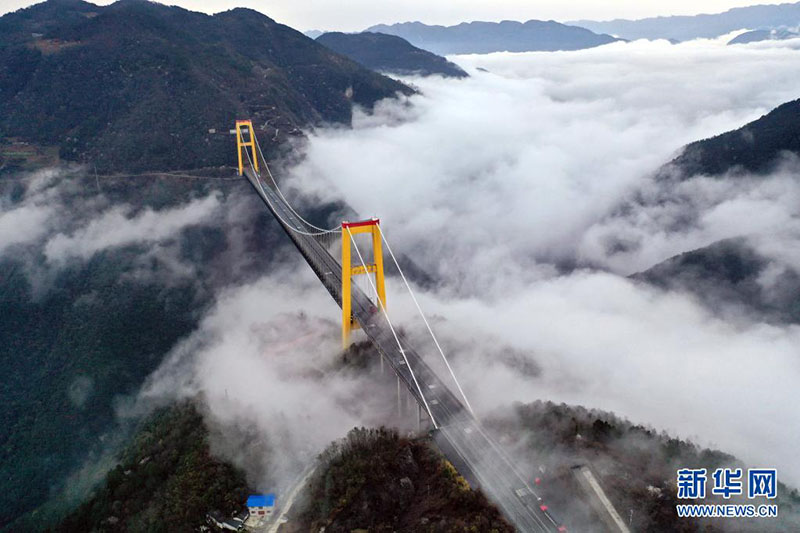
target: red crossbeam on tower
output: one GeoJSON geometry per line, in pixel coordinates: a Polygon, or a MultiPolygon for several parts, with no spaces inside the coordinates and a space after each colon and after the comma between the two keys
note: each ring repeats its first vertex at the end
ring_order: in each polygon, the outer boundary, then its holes
{"type": "Polygon", "coordinates": [[[353,222],[342,221],[342,228],[352,228],[366,226],[374,226],[380,224],[380,220],[376,218],[366,220],[353,222]]]}

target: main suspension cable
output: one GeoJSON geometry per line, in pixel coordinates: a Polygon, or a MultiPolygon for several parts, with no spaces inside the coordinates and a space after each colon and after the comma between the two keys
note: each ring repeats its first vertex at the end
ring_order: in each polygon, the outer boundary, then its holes
{"type": "Polygon", "coordinates": [[[298,213],[297,213],[283,194],[278,186],[276,181],[269,167],[265,158],[259,142],[254,132],[251,133],[259,152],[263,166],[273,185],[276,192],[292,212],[297,217],[308,226],[323,233],[341,233],[341,227],[336,227],[328,229],[318,227],[308,221],[298,213]]]}
{"type": "Polygon", "coordinates": [[[261,194],[272,210],[275,215],[283,225],[292,231],[299,234],[314,237],[318,237],[326,235],[333,232],[326,231],[314,232],[309,232],[295,226],[284,219],[270,200],[261,182],[259,174],[255,169],[253,162],[248,151],[246,149],[245,151],[256,181],[260,190],[261,194]]]}

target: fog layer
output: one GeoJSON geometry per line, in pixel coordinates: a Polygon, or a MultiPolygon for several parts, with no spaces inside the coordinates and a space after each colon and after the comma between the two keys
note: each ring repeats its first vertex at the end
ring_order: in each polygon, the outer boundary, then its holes
{"type": "MultiPolygon", "coordinates": [[[[658,204],[622,205],[656,187],[651,175],[688,142],[737,128],[800,94],[800,66],[796,41],[726,48],[721,40],[671,45],[665,42],[619,43],[588,51],[453,57],[473,75],[468,80],[412,79],[423,93],[404,102],[385,102],[372,114],[358,114],[353,130],[323,129],[311,136],[304,161],[290,169],[292,185],[315,201],[346,200],[363,216],[378,215],[395,249],[407,254],[438,281],[424,296],[426,307],[440,316],[459,371],[479,410],[537,397],[602,408],[736,454],[754,464],[778,466],[785,481],[800,483],[800,467],[794,455],[800,416],[791,399],[800,382],[799,328],[753,321],[729,323],[685,294],[667,294],[622,278],[678,253],[744,234],[763,244],[779,231],[797,249],[798,187],[796,160],[788,159],[774,175],[733,179],[698,176],[684,182],[667,209],[658,204]],[[532,377],[490,355],[503,345],[542,367],[541,376],[532,377]]],[[[408,307],[390,298],[399,312],[408,307]]]]}

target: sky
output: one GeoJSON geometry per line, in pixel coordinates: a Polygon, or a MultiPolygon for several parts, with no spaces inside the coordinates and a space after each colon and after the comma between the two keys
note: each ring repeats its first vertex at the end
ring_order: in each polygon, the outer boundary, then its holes
{"type": "MultiPolygon", "coordinates": [[[[641,18],[653,16],[713,13],[757,3],[752,0],[677,0],[669,1],[637,0],[618,0],[603,2],[592,0],[576,0],[569,2],[554,0],[498,0],[491,2],[480,0],[411,0],[384,2],[369,0],[316,0],[312,1],[282,0],[175,0],[162,3],[178,5],[191,10],[213,13],[239,7],[248,7],[262,12],[274,19],[302,31],[314,29],[324,30],[359,31],[375,24],[411,21],[420,21],[430,24],[451,25],[466,21],[481,20],[489,21],[543,19],[563,21],[582,19],[606,20],[616,18],[641,18]]],[[[29,0],[0,0],[0,14],[36,3],[29,0]]],[[[100,1],[94,3],[107,4],[112,2],[100,1]]]]}

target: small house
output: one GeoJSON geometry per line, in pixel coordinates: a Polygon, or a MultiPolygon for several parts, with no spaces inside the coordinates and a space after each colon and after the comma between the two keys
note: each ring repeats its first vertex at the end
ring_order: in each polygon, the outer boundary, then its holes
{"type": "Polygon", "coordinates": [[[217,511],[213,511],[206,514],[206,522],[218,531],[240,531],[244,529],[244,524],[240,521],[236,521],[233,519],[225,518],[222,514],[217,511]]]}
{"type": "Polygon", "coordinates": [[[249,496],[247,500],[247,506],[250,516],[261,518],[271,516],[275,508],[275,502],[276,498],[274,493],[270,493],[266,494],[257,494],[249,496]]]}

